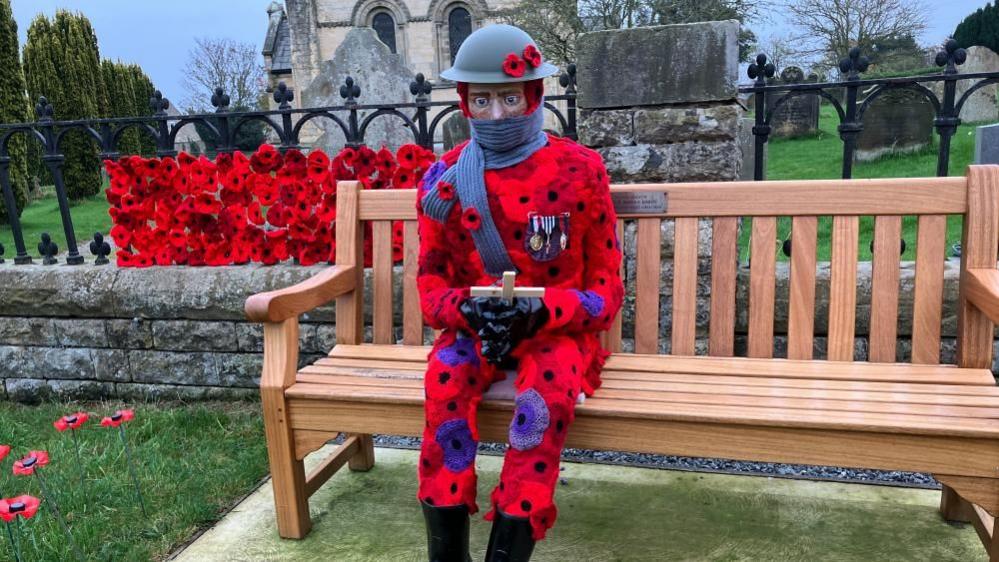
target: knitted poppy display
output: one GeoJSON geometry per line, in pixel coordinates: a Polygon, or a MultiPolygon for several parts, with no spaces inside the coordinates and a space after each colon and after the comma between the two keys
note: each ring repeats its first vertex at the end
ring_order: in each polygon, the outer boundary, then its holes
{"type": "MultiPolygon", "coordinates": [[[[542,299],[550,319],[535,336],[523,341],[510,353],[518,361],[514,382],[516,393],[507,432],[508,447],[499,481],[490,494],[490,508],[483,517],[492,521],[497,511],[530,519],[533,539],[541,540],[558,517],[553,495],[558,481],[559,461],[580,392],[590,397],[600,385],[600,371],[609,352],[600,345],[598,333],[609,328],[623,303],[624,289],[620,274],[622,254],[616,231],[617,219],[610,197],[608,176],[600,155],[567,139],[548,134],[546,145],[518,164],[483,172],[491,219],[518,273],[516,285],[545,287],[542,299]]],[[[445,169],[455,165],[465,143],[441,156],[442,167],[430,169],[418,183],[417,214],[420,243],[417,283],[425,323],[441,332],[430,351],[425,379],[425,423],[418,475],[418,498],[437,506],[465,504],[474,515],[477,511],[473,446],[478,443],[477,411],[484,392],[494,382],[510,375],[482,358],[481,343],[460,312],[460,303],[469,296],[471,286],[492,284],[496,279],[486,273],[470,229],[486,227],[479,211],[461,206],[459,186],[446,185],[448,196],[457,199],[444,223],[425,215],[418,202],[445,169]]],[[[467,85],[458,83],[459,94],[467,96],[467,85]]],[[[525,92],[541,92],[527,82],[525,92]]]]}

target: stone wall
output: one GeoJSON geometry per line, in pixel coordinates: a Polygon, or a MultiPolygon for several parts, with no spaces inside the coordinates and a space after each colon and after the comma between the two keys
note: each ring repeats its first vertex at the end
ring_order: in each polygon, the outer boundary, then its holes
{"type": "MultiPolygon", "coordinates": [[[[205,268],[172,267],[123,270],[113,266],[0,266],[0,392],[4,398],[32,402],[53,395],[68,398],[237,398],[258,395],[263,339],[261,325],[244,321],[243,303],[250,294],[291,285],[319,272],[323,266],[248,266],[205,268]]],[[[302,317],[300,344],[302,364],[313,361],[329,351],[335,343],[334,309],[326,306],[302,317]]],[[[370,294],[367,305],[370,319],[370,294]]]]}
{"type": "Polygon", "coordinates": [[[728,21],[604,31],[582,34],[577,42],[578,123],[579,142],[601,152],[613,182],[630,182],[735,180],[740,176],[741,158],[738,144],[739,122],[743,110],[737,101],[738,21],[728,21]],[[623,76],[629,87],[621,87],[623,76]]]}

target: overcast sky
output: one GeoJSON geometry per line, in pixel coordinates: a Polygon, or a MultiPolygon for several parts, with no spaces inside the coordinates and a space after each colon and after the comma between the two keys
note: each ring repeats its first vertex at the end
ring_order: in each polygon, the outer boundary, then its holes
{"type": "MultiPolygon", "coordinates": [[[[271,0],[178,0],[160,1],[138,0],[12,0],[14,16],[19,26],[22,46],[27,28],[36,14],[41,13],[52,16],[58,7],[82,12],[90,18],[98,36],[102,57],[139,63],[166,97],[179,103],[186,95],[182,87],[183,67],[196,37],[226,37],[253,44],[260,49],[267,26],[266,9],[271,0]]],[[[920,44],[940,44],[965,16],[986,4],[986,0],[934,0],[925,2],[931,11],[928,15],[929,27],[919,40],[920,44]]],[[[780,12],[776,11],[769,23],[750,23],[750,28],[762,39],[789,29],[780,12]]]]}

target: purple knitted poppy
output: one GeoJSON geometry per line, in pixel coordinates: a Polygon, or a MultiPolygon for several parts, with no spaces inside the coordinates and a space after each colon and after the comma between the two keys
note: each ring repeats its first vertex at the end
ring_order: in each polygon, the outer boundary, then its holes
{"type": "Polygon", "coordinates": [[[604,308],[604,299],[597,293],[590,290],[582,291],[574,290],[574,291],[582,306],[591,317],[595,317],[601,314],[604,308]]]}
{"type": "Polygon", "coordinates": [[[435,184],[447,168],[447,166],[445,162],[439,160],[432,165],[430,167],[425,173],[422,180],[422,186],[424,190],[428,189],[435,184]]]}
{"type": "Polygon", "coordinates": [[[475,343],[473,338],[466,337],[464,338],[457,338],[453,344],[438,351],[438,358],[449,366],[454,367],[458,365],[468,363],[478,368],[480,362],[475,350],[475,343]]]}
{"type": "Polygon", "coordinates": [[[549,410],[542,396],[535,389],[529,389],[516,396],[515,402],[516,406],[513,419],[510,426],[509,439],[510,445],[519,450],[526,450],[537,446],[541,443],[544,432],[550,424],[549,410]]]}
{"type": "Polygon", "coordinates": [[[476,455],[477,443],[473,438],[466,419],[455,419],[442,423],[438,428],[434,439],[444,450],[444,465],[453,472],[460,472],[472,464],[476,455]]]}

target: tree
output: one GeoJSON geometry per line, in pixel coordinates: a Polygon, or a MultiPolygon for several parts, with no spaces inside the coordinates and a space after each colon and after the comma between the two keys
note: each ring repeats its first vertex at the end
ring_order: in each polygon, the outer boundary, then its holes
{"type": "MultiPolygon", "coordinates": [[[[89,20],[83,15],[59,10],[52,21],[40,14],[30,25],[24,51],[24,65],[28,91],[32,101],[44,96],[52,105],[56,117],[61,120],[92,118],[106,112],[109,104],[101,69],[97,39],[89,20]]],[[[60,151],[65,157],[62,169],[68,197],[78,199],[99,193],[101,183],[98,148],[94,140],[80,131],[72,131],[65,136],[60,144],[60,151]]]]}
{"type": "MultiPolygon", "coordinates": [[[[20,60],[20,52],[17,33],[17,25],[12,16],[10,0],[0,0],[0,68],[4,69],[0,74],[0,123],[26,122],[28,117],[28,104],[25,95],[26,88],[20,60]]],[[[23,135],[18,134],[9,142],[8,151],[11,160],[9,174],[11,185],[15,198],[18,217],[26,204],[28,187],[27,158],[27,141],[23,135]]],[[[9,211],[0,198],[0,221],[7,222],[9,211]]]]}
{"type": "MultiPolygon", "coordinates": [[[[102,117],[133,117],[151,115],[152,111],[148,105],[154,89],[150,80],[138,65],[104,60],[101,67],[104,83],[108,93],[108,107],[102,117]]],[[[131,127],[120,137],[116,150],[124,154],[150,154],[155,151],[155,140],[137,127],[131,127]]]]}
{"type": "MultiPolygon", "coordinates": [[[[763,7],[769,4],[768,0],[577,0],[535,0],[530,2],[523,2],[514,9],[504,12],[503,19],[507,22],[522,28],[535,39],[547,57],[559,63],[575,61],[575,40],[581,33],[600,30],[736,19],[743,24],[761,15],[763,7]]],[[[740,59],[746,61],[756,40],[755,36],[744,24],[739,34],[740,59]]]]}
{"type": "Polygon", "coordinates": [[[265,87],[264,70],[256,48],[251,44],[228,39],[197,38],[196,47],[189,52],[183,83],[188,95],[185,108],[190,112],[204,112],[212,109],[211,98],[216,88],[222,88],[230,98],[230,107],[256,108],[261,94],[265,87]]]}
{"type": "Polygon", "coordinates": [[[967,17],[959,23],[954,32],[953,37],[960,47],[984,46],[995,52],[999,52],[999,8],[990,2],[967,17]]]}
{"type": "Polygon", "coordinates": [[[847,56],[851,47],[858,46],[865,55],[870,56],[879,42],[909,35],[915,39],[925,30],[927,9],[922,0],[784,0],[783,8],[791,24],[796,27],[797,35],[794,39],[803,54],[815,56],[824,64],[834,68],[841,59],[847,56]]]}
{"type": "Polygon", "coordinates": [[[774,64],[778,76],[785,67],[796,64],[802,67],[804,62],[795,48],[793,39],[787,34],[772,34],[764,41],[756,45],[756,51],[765,54],[770,62],[774,64]]]}

